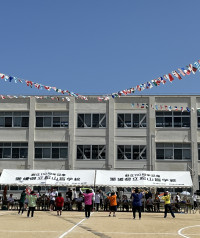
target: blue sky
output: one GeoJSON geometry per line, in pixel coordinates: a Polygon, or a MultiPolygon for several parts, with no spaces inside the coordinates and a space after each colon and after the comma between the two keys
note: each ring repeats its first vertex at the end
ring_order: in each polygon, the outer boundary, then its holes
{"type": "MultiPolygon", "coordinates": [[[[172,0],[167,1],[153,0],[107,0],[73,0],[41,0],[30,1],[26,0],[9,0],[0,2],[1,14],[0,27],[1,31],[0,46],[0,73],[13,76],[45,85],[55,87],[85,95],[92,94],[105,95],[135,86],[157,78],[194,62],[200,58],[199,42],[200,38],[199,23],[199,17],[200,1],[172,0]]],[[[140,92],[135,93],[139,95],[154,94],[199,94],[200,82],[200,71],[194,75],[186,76],[181,80],[175,79],[172,83],[168,82],[164,85],[140,92]]],[[[49,94],[46,90],[31,89],[24,84],[4,82],[1,78],[0,83],[0,94],[19,95],[29,95],[49,94]]],[[[57,94],[52,90],[50,94],[57,94]]]]}

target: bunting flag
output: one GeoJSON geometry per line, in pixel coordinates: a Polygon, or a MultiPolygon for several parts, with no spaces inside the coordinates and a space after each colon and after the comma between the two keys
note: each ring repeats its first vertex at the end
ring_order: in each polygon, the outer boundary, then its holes
{"type": "MultiPolygon", "coordinates": [[[[194,108],[185,107],[181,106],[180,107],[168,105],[164,105],[160,104],[161,105],[155,104],[154,107],[151,103],[151,109],[155,110],[168,111],[180,111],[184,112],[182,111],[192,112],[190,111],[194,112],[195,110],[194,108]]],[[[131,103],[131,107],[137,109],[148,109],[149,107],[148,103],[137,103],[133,102],[135,103],[131,103]]],[[[200,109],[196,108],[198,109],[195,109],[200,112],[200,109]]]]}
{"type": "MultiPolygon", "coordinates": [[[[109,97],[109,95],[98,97],[97,98],[98,101],[106,101],[110,99],[111,97],[114,98],[119,97],[123,95],[128,95],[133,93],[137,90],[138,91],[142,91],[146,89],[150,89],[154,86],[158,87],[162,84],[164,84],[168,81],[172,83],[174,81],[174,77],[178,78],[180,80],[182,79],[181,75],[182,76],[190,75],[191,73],[194,74],[198,71],[200,72],[200,60],[194,62],[194,66],[191,64],[185,67],[178,68],[179,73],[175,70],[174,69],[171,73],[165,74],[155,79],[149,81],[145,83],[138,84],[137,86],[122,90],[121,90],[116,93],[112,93],[109,97]]],[[[51,86],[42,85],[42,84],[28,80],[24,80],[16,77],[0,73],[0,78],[5,81],[8,82],[21,83],[25,83],[28,87],[32,88],[36,88],[40,90],[44,89],[48,91],[53,90],[58,93],[65,94],[69,94],[67,95],[72,96],[78,99],[87,100],[89,99],[85,96],[81,95],[77,93],[72,92],[68,90],[58,89],[57,87],[51,86]]],[[[65,97],[64,97],[60,99],[70,101],[70,98],[69,100],[65,97]]],[[[1,95],[1,97],[3,100],[5,96],[1,95]]],[[[7,96],[8,99],[12,96],[7,96]]],[[[54,99],[52,100],[55,100],[55,96],[54,99]]],[[[58,99],[56,100],[59,100],[59,96],[58,99]]]]}
{"type": "MultiPolygon", "coordinates": [[[[175,70],[174,69],[171,73],[165,74],[162,76],[157,78],[150,81],[145,84],[140,84],[135,87],[134,86],[135,90],[130,92],[130,93],[134,93],[136,89],[138,91],[142,91],[145,89],[150,89],[154,86],[156,87],[161,85],[161,83],[164,84],[168,81],[172,83],[174,80],[174,76],[180,80],[182,79],[182,76],[190,75],[191,73],[195,74],[197,70],[200,72],[200,60],[199,60],[193,64],[196,66],[194,66],[191,64],[189,64],[189,66],[178,68],[179,73],[175,70]]],[[[128,94],[126,90],[122,90],[119,95],[119,93],[112,93],[112,98],[118,97],[122,95],[122,94],[126,95],[128,94]],[[126,92],[125,94],[122,92],[126,92]]]]}

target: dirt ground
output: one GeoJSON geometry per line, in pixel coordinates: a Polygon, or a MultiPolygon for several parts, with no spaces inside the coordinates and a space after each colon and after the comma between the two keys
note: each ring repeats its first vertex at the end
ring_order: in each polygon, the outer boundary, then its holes
{"type": "Polygon", "coordinates": [[[177,218],[173,219],[169,213],[167,218],[163,218],[163,213],[142,213],[142,218],[140,221],[137,216],[135,220],[132,217],[132,212],[120,212],[116,213],[116,217],[108,217],[108,212],[93,212],[89,219],[84,219],[84,212],[75,212],[64,211],[62,216],[57,216],[55,212],[36,211],[33,218],[26,218],[26,212],[22,215],[18,215],[16,211],[0,211],[0,237],[5,238],[36,238],[62,238],[66,237],[73,238],[77,237],[80,238],[95,238],[99,237],[106,238],[128,238],[132,237],[143,238],[151,237],[156,238],[168,238],[169,236],[173,238],[179,237],[190,238],[200,238],[200,216],[199,212],[192,214],[175,214],[177,218]]]}

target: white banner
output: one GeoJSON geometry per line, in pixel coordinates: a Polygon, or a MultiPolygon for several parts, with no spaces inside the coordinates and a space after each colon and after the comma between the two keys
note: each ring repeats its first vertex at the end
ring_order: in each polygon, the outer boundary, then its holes
{"type": "Polygon", "coordinates": [[[95,170],[14,170],[4,169],[1,175],[0,180],[0,184],[11,185],[16,185],[21,186],[25,185],[44,186],[94,186],[95,174],[95,170]]]}
{"type": "Polygon", "coordinates": [[[190,174],[189,172],[169,171],[113,171],[99,170],[97,171],[96,172],[96,180],[95,185],[98,186],[106,186],[113,187],[111,186],[122,187],[191,187],[193,186],[190,174]]]}

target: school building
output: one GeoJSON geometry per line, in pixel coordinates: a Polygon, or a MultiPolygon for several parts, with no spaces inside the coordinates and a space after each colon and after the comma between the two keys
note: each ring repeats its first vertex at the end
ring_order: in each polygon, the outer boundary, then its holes
{"type": "Polygon", "coordinates": [[[98,101],[98,96],[89,95],[87,100],[73,97],[69,97],[71,101],[63,100],[63,96],[53,97],[48,96],[41,98],[35,96],[0,99],[0,173],[4,169],[30,169],[81,170],[91,169],[104,170],[129,170],[164,171],[190,171],[194,186],[194,191],[199,190],[200,178],[200,113],[197,108],[200,108],[200,96],[196,95],[171,95],[167,96],[153,95],[112,97],[108,100],[98,101]]]}

